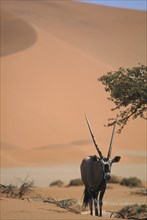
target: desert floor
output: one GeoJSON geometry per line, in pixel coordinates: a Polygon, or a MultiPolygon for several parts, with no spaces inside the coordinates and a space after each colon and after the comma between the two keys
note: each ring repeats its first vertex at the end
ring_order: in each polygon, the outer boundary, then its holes
{"type": "MultiPolygon", "coordinates": [[[[69,210],[62,208],[58,207],[54,204],[46,203],[43,202],[38,199],[35,200],[33,199],[35,195],[39,195],[43,197],[49,197],[53,198],[57,200],[70,199],[76,199],[82,205],[82,197],[84,186],[77,186],[75,187],[59,187],[37,188],[33,189],[27,196],[24,200],[8,198],[1,198],[0,202],[1,204],[1,220],[13,219],[18,220],[31,219],[29,220],[36,219],[40,220],[47,219],[94,219],[98,218],[94,216],[89,216],[88,211],[87,213],[81,210],[83,214],[79,213],[76,213],[76,209],[69,210]]],[[[109,219],[112,212],[117,211],[121,208],[127,205],[138,204],[146,204],[146,198],[147,197],[135,194],[139,189],[137,188],[130,188],[116,184],[109,184],[104,197],[103,212],[103,217],[100,219],[109,219]]],[[[115,219],[112,215],[111,219],[115,219]]]]}

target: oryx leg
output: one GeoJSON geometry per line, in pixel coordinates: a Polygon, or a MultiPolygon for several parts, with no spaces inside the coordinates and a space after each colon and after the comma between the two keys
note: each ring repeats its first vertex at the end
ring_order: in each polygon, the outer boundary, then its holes
{"type": "Polygon", "coordinates": [[[94,201],[95,211],[95,216],[98,216],[98,201],[95,197],[94,201]]]}
{"type": "Polygon", "coordinates": [[[90,212],[90,215],[93,215],[93,202],[92,195],[89,199],[90,212]]]}
{"type": "Polygon", "coordinates": [[[100,192],[93,190],[91,190],[91,194],[94,201],[95,212],[95,216],[98,216],[98,198],[97,200],[98,196],[98,193],[100,192]]]}
{"type": "Polygon", "coordinates": [[[107,187],[103,188],[100,192],[99,201],[100,212],[100,216],[102,216],[102,208],[103,202],[103,198],[106,188],[107,187]]]}

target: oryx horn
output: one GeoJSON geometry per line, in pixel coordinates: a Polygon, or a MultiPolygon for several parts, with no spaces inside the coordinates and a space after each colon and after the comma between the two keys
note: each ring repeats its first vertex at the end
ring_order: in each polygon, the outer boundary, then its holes
{"type": "Polygon", "coordinates": [[[112,144],[113,142],[115,129],[117,120],[117,115],[116,117],[116,121],[115,119],[114,126],[112,132],[112,134],[110,142],[109,151],[108,152],[107,159],[110,159],[112,150],[112,144]]]}
{"type": "Polygon", "coordinates": [[[93,134],[92,130],[90,126],[90,124],[86,115],[85,113],[85,115],[86,121],[88,125],[89,130],[93,141],[97,151],[101,159],[103,158],[103,156],[100,150],[99,149],[93,134]]]}

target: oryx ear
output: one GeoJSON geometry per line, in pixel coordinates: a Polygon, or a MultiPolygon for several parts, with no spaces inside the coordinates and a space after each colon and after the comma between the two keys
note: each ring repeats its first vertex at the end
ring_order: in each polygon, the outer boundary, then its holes
{"type": "Polygon", "coordinates": [[[115,163],[120,161],[121,157],[120,156],[116,156],[112,159],[111,163],[115,163]]]}

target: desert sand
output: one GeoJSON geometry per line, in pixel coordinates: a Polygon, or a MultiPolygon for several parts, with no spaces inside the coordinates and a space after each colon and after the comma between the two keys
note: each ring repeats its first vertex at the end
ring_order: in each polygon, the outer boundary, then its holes
{"type": "MultiPolygon", "coordinates": [[[[50,182],[59,178],[67,182],[73,177],[80,177],[79,167],[82,159],[86,156],[96,154],[83,114],[87,113],[100,149],[106,155],[109,145],[112,129],[104,126],[108,118],[117,114],[110,109],[115,105],[107,100],[108,95],[101,84],[96,80],[102,75],[109,71],[116,70],[120,67],[130,67],[137,66],[139,62],[145,65],[146,61],[146,12],[140,11],[119,9],[105,6],[85,4],[74,1],[21,1],[10,1],[2,0],[1,5],[1,118],[1,182],[5,184],[16,183],[19,178],[23,179],[27,176],[35,180],[38,187],[47,187],[50,182]]],[[[120,136],[116,134],[113,147],[113,155],[121,155],[121,162],[113,168],[113,173],[120,176],[136,176],[146,181],[146,123],[142,118],[129,122],[120,136]]],[[[30,219],[29,213],[32,218],[39,219],[39,213],[41,208],[41,218],[48,218],[46,214],[46,204],[30,204],[25,201],[15,201],[18,206],[13,207],[13,201],[8,199],[2,199],[2,204],[13,212],[15,218],[22,219],[21,214],[27,212],[25,219],[30,219]],[[18,214],[18,210],[23,212],[18,214]]],[[[52,210],[52,218],[82,219],[80,215],[75,217],[70,213],[66,213],[61,217],[60,212],[52,210]]],[[[2,215],[7,219],[11,218],[9,214],[5,217],[5,207],[2,215]]],[[[64,197],[64,188],[61,196],[64,197]]]]}
{"type": "MultiPolygon", "coordinates": [[[[53,198],[57,200],[76,199],[81,206],[82,202],[82,195],[84,187],[82,185],[77,187],[59,187],[37,188],[27,195],[27,197],[23,200],[8,198],[4,198],[4,197],[0,200],[1,204],[1,215],[2,219],[13,219],[17,220],[18,219],[22,220],[27,219],[97,219],[97,216],[90,216],[87,212],[82,209],[80,211],[75,208],[69,210],[59,207],[54,204],[48,203],[44,203],[38,199],[34,200],[34,195],[39,195],[48,198],[48,197],[53,198]]],[[[111,213],[119,210],[123,207],[127,205],[136,204],[136,203],[140,205],[146,203],[146,199],[145,196],[141,196],[133,193],[138,190],[137,188],[133,189],[123,186],[116,184],[110,184],[106,192],[104,197],[103,212],[103,219],[110,219],[111,213]],[[119,198],[118,196],[119,193],[119,198]]],[[[117,219],[113,215],[111,220],[117,219]]]]}

